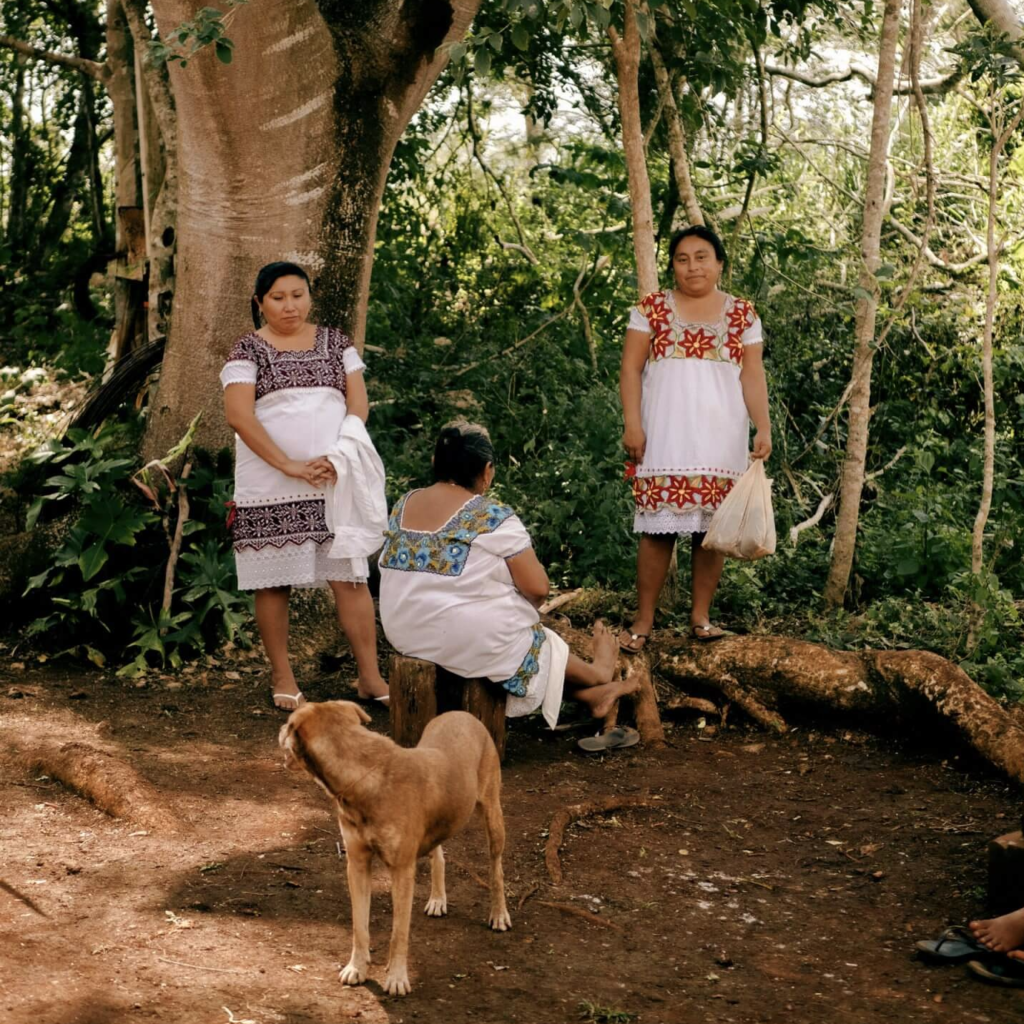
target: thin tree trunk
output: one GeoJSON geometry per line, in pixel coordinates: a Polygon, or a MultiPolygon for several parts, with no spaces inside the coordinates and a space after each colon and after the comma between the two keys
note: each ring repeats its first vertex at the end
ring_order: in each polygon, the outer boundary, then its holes
{"type": "Polygon", "coordinates": [[[11,148],[11,162],[9,194],[9,211],[6,234],[6,243],[16,255],[21,253],[25,239],[30,178],[30,156],[31,142],[25,115],[25,101],[26,57],[16,56],[15,84],[11,100],[11,119],[10,126],[11,148]]]}
{"type": "Polygon", "coordinates": [[[684,205],[689,225],[704,225],[705,221],[693,185],[686,145],[685,131],[675,97],[670,75],[667,70],[658,43],[653,43],[650,48],[651,58],[654,68],[657,85],[664,107],[669,140],[669,146],[676,187],[684,205]]]}
{"type": "Polygon", "coordinates": [[[843,468],[833,553],[823,597],[828,606],[837,606],[843,603],[853,563],[867,453],[870,412],[870,391],[879,289],[875,274],[880,265],[880,238],[884,212],[884,199],[896,49],[901,7],[899,0],[886,0],[883,12],[867,174],[861,244],[862,266],[859,283],[862,290],[855,309],[855,344],[849,404],[847,444],[843,468]]]}
{"type": "Polygon", "coordinates": [[[622,35],[612,26],[607,30],[611,41],[618,85],[618,100],[622,126],[623,148],[627,166],[633,226],[633,238],[637,275],[638,292],[642,296],[658,290],[658,280],[650,183],[644,150],[639,91],[639,71],[641,40],[636,18],[637,0],[624,0],[624,25],[622,35]]]}
{"type": "Polygon", "coordinates": [[[972,573],[979,574],[983,567],[984,534],[991,507],[994,476],[995,420],[993,377],[993,343],[994,321],[998,298],[999,253],[1001,248],[995,236],[999,194],[999,161],[1006,143],[1024,117],[1024,103],[1011,121],[1000,133],[993,123],[993,142],[989,157],[987,228],[988,282],[982,349],[984,404],[984,447],[982,493],[972,535],[972,573]]]}
{"type": "MultiPolygon", "coordinates": [[[[346,0],[264,0],[259,9],[243,6],[231,26],[236,60],[223,66],[211,51],[200,52],[184,68],[170,68],[178,125],[179,188],[174,316],[144,450],[160,455],[182,435],[196,412],[206,408],[198,443],[212,448],[230,443],[231,434],[219,413],[218,373],[235,337],[247,327],[252,283],[259,266],[275,259],[294,259],[309,268],[314,278],[317,319],[343,328],[361,349],[378,209],[395,143],[449,57],[447,44],[463,37],[480,0],[451,0],[447,2],[363,0],[356,6],[346,0]]],[[[154,0],[153,9],[164,34],[191,15],[193,4],[178,0],[154,0]]]]}

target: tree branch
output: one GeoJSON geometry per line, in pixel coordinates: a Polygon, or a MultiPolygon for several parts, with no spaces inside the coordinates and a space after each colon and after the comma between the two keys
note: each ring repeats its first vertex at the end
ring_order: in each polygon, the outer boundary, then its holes
{"type": "MultiPolygon", "coordinates": [[[[817,77],[807,73],[774,65],[765,65],[765,72],[771,76],[787,78],[813,88],[821,88],[833,84],[858,78],[874,89],[876,82],[875,76],[867,69],[857,65],[852,65],[844,70],[827,71],[817,77]]],[[[920,82],[921,91],[926,94],[944,94],[952,90],[963,77],[964,71],[958,68],[940,77],[920,82]]],[[[894,94],[904,95],[913,92],[912,86],[904,84],[894,87],[894,94]]]]}
{"type": "Polygon", "coordinates": [[[42,49],[10,36],[0,35],[0,46],[14,50],[38,61],[78,71],[104,84],[110,76],[110,71],[106,64],[80,57],[66,55],[42,49]]]}

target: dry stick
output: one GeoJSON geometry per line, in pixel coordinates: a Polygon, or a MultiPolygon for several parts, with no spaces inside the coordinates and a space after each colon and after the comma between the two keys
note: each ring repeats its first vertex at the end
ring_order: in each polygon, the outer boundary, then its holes
{"type": "Polygon", "coordinates": [[[820,521],[827,510],[832,504],[834,496],[831,492],[822,497],[815,513],[810,517],[804,521],[792,527],[790,531],[790,539],[792,544],[796,546],[798,542],[798,536],[804,530],[817,525],[820,521]]]}
{"type": "Polygon", "coordinates": [[[549,835],[545,848],[545,863],[550,877],[555,885],[562,885],[563,875],[559,857],[559,851],[563,841],[565,828],[573,821],[597,813],[603,813],[614,810],[639,807],[657,807],[664,806],[649,797],[633,796],[610,796],[602,799],[568,806],[556,812],[549,828],[549,835]]]}
{"type": "Polygon", "coordinates": [[[591,923],[617,931],[623,930],[620,926],[589,911],[566,904],[537,899],[537,904],[558,910],[563,913],[581,918],[591,923]]]}
{"type": "Polygon", "coordinates": [[[575,590],[561,594],[549,600],[541,605],[538,609],[538,613],[543,616],[549,614],[553,611],[575,600],[579,595],[583,593],[583,588],[577,588],[575,590]]]}
{"type": "Polygon", "coordinates": [[[49,916],[43,911],[29,898],[4,881],[0,880],[0,888],[28,907],[31,910],[40,916],[45,918],[49,916]]]}
{"type": "Polygon", "coordinates": [[[519,899],[517,905],[517,912],[521,911],[526,902],[539,890],[539,883],[533,882],[530,886],[519,899]]]}
{"type": "Polygon", "coordinates": [[[192,468],[192,462],[187,462],[183,468],[178,489],[178,516],[165,573],[164,589],[162,607],[162,612],[169,612],[171,605],[176,565],[179,556],[182,543],[184,525],[188,520],[190,508],[188,499],[186,482],[192,468]]]}
{"type": "Polygon", "coordinates": [[[516,230],[520,242],[521,250],[532,265],[539,266],[539,261],[529,245],[523,228],[510,197],[500,179],[491,169],[484,160],[479,147],[479,136],[473,109],[472,92],[471,87],[467,92],[467,121],[470,132],[472,152],[483,171],[495,184],[505,203],[516,230]]]}
{"type": "Polygon", "coordinates": [[[244,974],[249,972],[235,969],[226,969],[203,965],[195,965],[159,956],[155,958],[162,962],[186,968],[232,974],[244,974]]]}
{"type": "Polygon", "coordinates": [[[573,286],[574,302],[580,313],[591,361],[592,369],[596,372],[598,368],[597,354],[592,329],[588,312],[580,296],[580,286],[587,269],[586,260],[573,286]]]}

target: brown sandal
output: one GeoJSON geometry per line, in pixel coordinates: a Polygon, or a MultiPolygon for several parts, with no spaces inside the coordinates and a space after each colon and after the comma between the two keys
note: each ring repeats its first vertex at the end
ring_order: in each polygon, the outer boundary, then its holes
{"type": "Polygon", "coordinates": [[[620,632],[618,640],[620,649],[627,653],[634,654],[638,653],[643,650],[649,638],[650,634],[635,633],[624,629],[620,632]],[[638,640],[640,641],[639,646],[635,646],[638,640]],[[628,639],[623,638],[628,635],[628,639]]]}
{"type": "Polygon", "coordinates": [[[720,639],[729,636],[736,635],[727,630],[724,630],[719,627],[710,624],[706,626],[702,625],[695,625],[691,627],[691,637],[699,641],[704,642],[720,639]]]}

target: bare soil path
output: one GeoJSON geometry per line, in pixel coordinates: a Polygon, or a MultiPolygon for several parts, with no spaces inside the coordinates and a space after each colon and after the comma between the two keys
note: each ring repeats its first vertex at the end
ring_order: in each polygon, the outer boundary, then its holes
{"type": "MultiPolygon", "coordinates": [[[[347,990],[336,976],[349,951],[349,904],[337,832],[326,798],[307,778],[285,771],[275,738],[283,719],[250,678],[208,674],[201,683],[139,689],[106,676],[43,666],[0,674],[0,1019],[7,1024],[107,1024],[152,1021],[198,1024],[399,1024],[403,1022],[725,1022],[916,1022],[997,1024],[1024,1016],[1024,993],[987,987],[956,968],[929,968],[912,959],[913,942],[982,911],[985,842],[1018,825],[1021,798],[1003,781],[920,748],[848,734],[801,730],[780,738],[734,729],[705,741],[690,724],[670,730],[671,748],[657,756],[639,747],[589,760],[575,752],[576,733],[551,734],[532,721],[513,726],[505,768],[506,872],[514,930],[501,936],[486,929],[482,830],[472,827],[449,844],[449,917],[413,917],[410,997],[390,999],[380,989],[391,919],[387,877],[377,874],[371,924],[376,963],[371,984],[347,990]],[[26,770],[20,756],[38,744],[85,742],[123,758],[162,795],[178,827],[172,832],[109,817],[62,786],[26,770]],[[615,795],[652,797],[656,806],[598,814],[568,827],[561,856],[564,885],[552,886],[543,858],[548,826],[564,806],[615,795]],[[550,904],[588,911],[596,920],[550,904]]],[[[319,700],[348,695],[346,686],[325,679],[307,688],[319,700]]],[[[427,898],[425,865],[416,888],[418,905],[427,898]]],[[[383,709],[374,711],[374,729],[387,729],[383,709]]]]}

